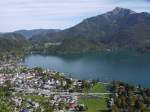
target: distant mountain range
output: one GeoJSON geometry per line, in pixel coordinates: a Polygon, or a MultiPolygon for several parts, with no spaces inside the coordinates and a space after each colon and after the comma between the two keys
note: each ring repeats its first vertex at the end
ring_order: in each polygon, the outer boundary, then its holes
{"type": "Polygon", "coordinates": [[[7,33],[5,34],[0,34],[0,54],[5,54],[3,53],[9,52],[16,51],[14,52],[19,51],[23,51],[25,47],[27,47],[29,45],[29,41],[28,40],[27,41],[25,37],[20,34],[14,33],[7,33]]]}
{"type": "Polygon", "coordinates": [[[136,13],[128,9],[120,8],[118,7],[114,9],[114,10],[107,13],[90,18],[86,19],[77,25],[71,28],[64,30],[61,31],[57,33],[47,33],[43,36],[45,37],[38,38],[41,36],[39,35],[35,36],[30,40],[35,40],[39,41],[43,40],[52,41],[59,41],[63,39],[70,38],[77,38],[79,37],[93,39],[99,39],[105,37],[109,35],[112,36],[113,33],[116,33],[116,31],[120,31],[121,30],[120,27],[125,28],[125,25],[129,25],[127,24],[124,25],[123,23],[127,22],[126,21],[125,19],[133,14],[137,14],[136,13]]]}
{"type": "Polygon", "coordinates": [[[40,35],[44,35],[49,32],[57,32],[61,30],[57,29],[34,29],[32,30],[19,30],[14,32],[17,33],[18,33],[22,35],[28,39],[32,37],[33,36],[40,35]]]}
{"type": "Polygon", "coordinates": [[[36,42],[49,42],[47,41],[54,42],[62,42],[62,46],[61,44],[59,49],[57,46],[57,50],[62,50],[62,52],[69,51],[74,51],[72,50],[78,51],[85,52],[93,50],[109,49],[112,50],[129,49],[145,51],[149,51],[150,49],[150,14],[145,12],[139,13],[137,13],[129,9],[127,9],[118,7],[113,10],[104,14],[94,17],[86,19],[77,25],[68,29],[63,30],[55,33],[47,33],[44,35],[38,35],[34,36],[29,40],[36,42]]]}
{"type": "MultiPolygon", "coordinates": [[[[34,30],[23,30],[17,31],[14,33],[18,33],[29,39],[29,41],[36,45],[38,44],[40,45],[40,49],[41,51],[58,53],[65,53],[72,52],[72,53],[97,51],[106,50],[112,51],[115,50],[123,50],[125,49],[142,51],[143,52],[149,52],[150,50],[150,14],[145,12],[139,13],[137,13],[129,9],[122,8],[118,7],[115,8],[115,9],[109,12],[93,17],[84,20],[80,23],[76,25],[73,27],[63,30],[46,30],[42,29],[34,30]],[[62,43],[60,44],[55,46],[53,45],[52,47],[52,43],[62,43]]],[[[39,49],[34,46],[34,47],[37,51],[39,49]]]]}

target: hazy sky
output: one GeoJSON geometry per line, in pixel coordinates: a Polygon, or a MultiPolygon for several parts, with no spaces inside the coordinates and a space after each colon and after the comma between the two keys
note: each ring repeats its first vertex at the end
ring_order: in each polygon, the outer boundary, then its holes
{"type": "Polygon", "coordinates": [[[125,8],[129,8],[135,11],[141,12],[145,11],[150,12],[150,0],[0,0],[0,32],[12,31],[20,29],[33,29],[37,28],[56,29],[64,29],[72,26],[80,22],[85,18],[101,14],[110,10],[111,10],[117,6],[123,7],[125,8]]]}

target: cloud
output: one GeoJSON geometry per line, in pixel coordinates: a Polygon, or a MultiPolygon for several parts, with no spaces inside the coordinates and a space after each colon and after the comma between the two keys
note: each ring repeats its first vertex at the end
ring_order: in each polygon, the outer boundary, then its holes
{"type": "Polygon", "coordinates": [[[139,12],[144,11],[149,11],[150,13],[149,0],[5,0],[1,0],[0,3],[0,32],[5,31],[11,31],[19,29],[23,29],[44,28],[59,28],[63,29],[74,25],[80,22],[85,18],[101,14],[110,10],[111,10],[117,6],[128,8],[132,9],[139,12]]]}

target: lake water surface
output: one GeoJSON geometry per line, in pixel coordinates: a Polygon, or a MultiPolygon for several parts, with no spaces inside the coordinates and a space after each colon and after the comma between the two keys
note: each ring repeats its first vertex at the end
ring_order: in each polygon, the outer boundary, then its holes
{"type": "Polygon", "coordinates": [[[117,80],[125,81],[132,84],[140,84],[146,87],[150,87],[150,55],[146,54],[128,53],[103,53],[99,54],[95,54],[75,55],[48,55],[29,55],[25,57],[24,64],[30,67],[36,67],[36,66],[50,69],[70,74],[75,78],[80,79],[98,79],[102,81],[106,81],[117,80]]]}

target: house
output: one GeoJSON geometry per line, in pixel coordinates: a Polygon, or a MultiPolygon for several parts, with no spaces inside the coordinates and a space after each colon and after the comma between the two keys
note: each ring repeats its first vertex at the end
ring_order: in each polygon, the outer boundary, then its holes
{"type": "Polygon", "coordinates": [[[19,112],[31,112],[27,109],[23,109],[19,112]]]}
{"type": "Polygon", "coordinates": [[[6,80],[6,77],[2,76],[0,76],[0,85],[4,84],[6,80]]]}

